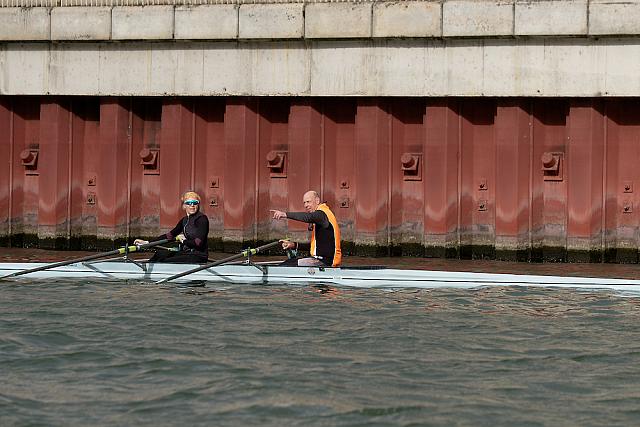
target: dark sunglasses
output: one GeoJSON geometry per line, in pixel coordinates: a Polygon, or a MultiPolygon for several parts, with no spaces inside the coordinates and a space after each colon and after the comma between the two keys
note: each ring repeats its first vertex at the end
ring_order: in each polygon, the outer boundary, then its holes
{"type": "Polygon", "coordinates": [[[200,204],[200,202],[196,200],[187,200],[183,202],[185,205],[192,206],[196,206],[200,204]]]}

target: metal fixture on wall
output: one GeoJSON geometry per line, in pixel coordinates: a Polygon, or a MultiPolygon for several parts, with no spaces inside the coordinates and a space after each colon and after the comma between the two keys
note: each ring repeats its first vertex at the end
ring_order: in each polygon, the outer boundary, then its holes
{"type": "Polygon", "coordinates": [[[266,158],[267,162],[267,166],[270,171],[270,178],[287,178],[286,167],[286,159],[287,151],[280,151],[272,150],[267,154],[266,158]]]}
{"type": "Polygon", "coordinates": [[[545,181],[563,181],[563,161],[564,153],[560,152],[545,152],[541,158],[543,175],[545,181]]]}
{"type": "Polygon", "coordinates": [[[159,149],[154,149],[144,148],[140,151],[139,155],[141,159],[140,163],[143,167],[143,173],[146,175],[160,175],[159,166],[159,149]]]}
{"type": "Polygon", "coordinates": [[[406,181],[422,181],[422,175],[421,160],[422,154],[416,153],[403,153],[400,160],[402,165],[401,169],[403,173],[403,179],[406,181]]]}

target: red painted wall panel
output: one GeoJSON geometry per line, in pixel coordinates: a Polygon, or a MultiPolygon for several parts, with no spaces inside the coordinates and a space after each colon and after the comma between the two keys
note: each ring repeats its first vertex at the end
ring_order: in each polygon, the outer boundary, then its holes
{"type": "Polygon", "coordinates": [[[606,117],[604,142],[606,147],[604,158],[606,196],[605,197],[605,250],[611,253],[611,260],[630,262],[638,262],[638,228],[640,224],[638,214],[638,187],[640,180],[640,170],[637,165],[640,157],[640,102],[636,99],[608,100],[605,105],[606,117]]]}
{"type": "Polygon", "coordinates": [[[9,98],[0,98],[0,158],[3,159],[3,165],[0,169],[0,239],[5,240],[5,244],[9,242],[7,238],[11,233],[10,223],[11,191],[12,181],[11,176],[13,168],[12,153],[13,143],[12,145],[13,133],[13,114],[11,102],[9,98]]]}
{"type": "Polygon", "coordinates": [[[96,201],[97,209],[97,238],[106,240],[117,239],[126,239],[129,231],[130,192],[132,152],[131,143],[132,130],[131,126],[132,118],[132,104],[131,99],[105,98],[101,100],[100,111],[100,125],[97,155],[100,160],[97,167],[96,201]]]}
{"type": "Polygon", "coordinates": [[[424,224],[425,230],[425,249],[427,255],[442,256],[457,251],[460,240],[458,230],[460,215],[459,181],[460,137],[461,121],[458,113],[459,109],[459,102],[455,100],[445,99],[441,100],[428,100],[425,117],[425,168],[424,172],[425,210],[424,224]]]}
{"type": "Polygon", "coordinates": [[[257,156],[258,142],[258,101],[253,99],[231,99],[227,104],[225,116],[225,159],[223,179],[224,191],[224,240],[236,242],[252,241],[257,237],[254,220],[257,191],[256,177],[257,179],[259,160],[257,156]]]}
{"type": "MultiPolygon", "coordinates": [[[[530,244],[529,230],[531,157],[532,144],[531,137],[531,118],[528,104],[516,100],[500,101],[496,108],[495,127],[496,156],[495,161],[495,243],[496,251],[515,251],[517,255],[526,251],[530,244]]],[[[526,260],[526,255],[520,256],[526,260]]]]}
{"type": "MultiPolygon", "coordinates": [[[[306,191],[313,190],[322,194],[324,152],[323,129],[323,116],[316,103],[309,100],[294,100],[291,106],[289,118],[288,139],[287,176],[283,183],[287,185],[285,193],[281,195],[284,206],[273,203],[271,208],[292,211],[303,211],[302,197],[306,191]]],[[[289,222],[272,221],[272,231],[276,236],[284,234],[295,240],[301,240],[307,238],[307,224],[293,221],[289,222]]],[[[334,201],[331,208],[337,213],[337,208],[334,201]]],[[[327,193],[323,194],[325,201],[327,193]]],[[[335,196],[331,197],[335,201],[335,196]]]]}
{"type": "Polygon", "coordinates": [[[286,237],[304,239],[309,234],[304,224],[272,220],[269,209],[302,210],[303,192],[314,188],[331,207],[340,221],[346,253],[393,254],[583,261],[605,260],[638,262],[639,197],[640,101],[633,99],[445,99],[419,98],[168,98],[4,97],[0,98],[0,154],[9,161],[0,173],[0,236],[13,244],[61,247],[106,245],[140,236],[153,237],[171,228],[182,214],[179,196],[191,188],[203,196],[202,209],[210,218],[213,247],[232,250],[248,242],[286,237]]]}
{"type": "Polygon", "coordinates": [[[596,100],[572,101],[567,125],[568,129],[567,166],[568,198],[567,202],[568,206],[567,245],[572,253],[588,253],[592,247],[602,248],[603,189],[604,121],[602,101],[596,100]]]}

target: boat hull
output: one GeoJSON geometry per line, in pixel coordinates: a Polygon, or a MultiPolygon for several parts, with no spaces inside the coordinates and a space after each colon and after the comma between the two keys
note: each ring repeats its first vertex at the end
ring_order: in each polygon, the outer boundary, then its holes
{"type": "MultiPolygon", "coordinates": [[[[196,281],[202,281],[214,283],[279,284],[320,284],[364,288],[475,288],[491,286],[522,286],[621,290],[635,292],[640,292],[640,280],[585,277],[504,274],[422,270],[409,270],[386,268],[330,268],[308,267],[286,267],[270,265],[235,265],[218,266],[199,271],[172,282],[177,284],[196,281]]],[[[80,278],[104,280],[124,280],[159,281],[176,274],[198,267],[198,265],[118,262],[94,262],[92,263],[79,263],[31,273],[14,278],[15,280],[28,279],[43,279],[80,278]]],[[[45,263],[0,263],[0,278],[15,272],[47,265],[45,263]]]]}

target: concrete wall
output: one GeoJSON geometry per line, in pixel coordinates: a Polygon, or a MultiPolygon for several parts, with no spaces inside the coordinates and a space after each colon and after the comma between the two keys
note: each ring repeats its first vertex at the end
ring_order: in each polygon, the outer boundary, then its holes
{"type": "Polygon", "coordinates": [[[180,44],[170,42],[88,43],[0,43],[0,94],[119,95],[209,95],[394,96],[638,96],[640,92],[640,39],[631,38],[598,40],[567,38],[548,40],[383,40],[256,42],[195,42],[180,44]]]}
{"type": "Polygon", "coordinates": [[[85,7],[0,7],[0,94],[122,95],[385,96],[639,96],[640,84],[636,71],[640,65],[640,1],[599,0],[503,1],[489,0],[446,0],[442,2],[425,1],[245,3],[238,1],[227,4],[85,7]]]}

